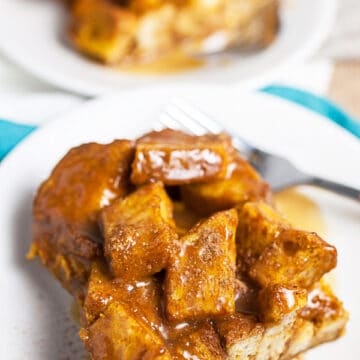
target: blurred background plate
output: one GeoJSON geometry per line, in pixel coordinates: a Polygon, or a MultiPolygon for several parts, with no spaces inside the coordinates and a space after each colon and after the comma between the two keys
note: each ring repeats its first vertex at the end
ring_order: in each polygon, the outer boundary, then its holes
{"type": "Polygon", "coordinates": [[[252,87],[259,86],[272,79],[286,66],[303,61],[314,53],[331,29],[336,11],[336,0],[282,0],[281,27],[278,39],[268,48],[251,55],[240,54],[226,63],[209,61],[205,66],[195,70],[171,75],[149,75],[131,74],[99,65],[80,55],[64,41],[66,14],[60,1],[50,0],[1,0],[0,5],[0,48],[4,54],[38,77],[62,88],[84,95],[97,95],[111,92],[129,87],[152,84],[166,81],[212,83],[235,83],[242,87],[252,87]]]}
{"type": "MultiPolygon", "coordinates": [[[[25,258],[31,239],[31,214],[32,198],[41,181],[46,178],[58,160],[73,146],[89,141],[108,142],[116,138],[134,138],[147,131],[165,105],[175,96],[186,99],[254,143],[286,156],[303,169],[310,172],[360,187],[360,169],[357,162],[360,157],[360,142],[349,133],[323,117],[298,106],[265,94],[245,94],[240,96],[225,88],[208,86],[204,87],[168,86],[128,91],[106,98],[87,103],[68,115],[61,117],[36,131],[12,151],[0,165],[0,227],[1,231],[0,276],[1,297],[0,301],[2,330],[1,335],[0,358],[15,360],[31,359],[42,360],[84,359],[82,346],[77,336],[77,327],[72,318],[70,310],[72,301],[65,291],[37,261],[29,262],[25,258]]],[[[357,285],[360,268],[359,255],[360,207],[357,203],[317,189],[302,187],[299,191],[316,203],[320,210],[326,225],[324,236],[326,240],[337,246],[339,255],[338,267],[335,273],[335,290],[351,314],[347,332],[340,340],[317,348],[306,355],[306,360],[360,359],[358,336],[360,332],[360,289],[357,285]]]]}

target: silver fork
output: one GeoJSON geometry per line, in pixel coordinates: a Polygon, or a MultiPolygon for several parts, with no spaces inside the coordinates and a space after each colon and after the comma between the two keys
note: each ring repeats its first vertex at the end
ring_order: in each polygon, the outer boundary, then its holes
{"type": "Polygon", "coordinates": [[[205,133],[211,133],[215,134],[223,132],[228,132],[231,136],[233,145],[258,171],[262,176],[271,186],[275,192],[280,190],[298,185],[311,185],[323,188],[355,200],[360,201],[360,190],[355,188],[309,174],[304,173],[298,169],[287,159],[260,149],[252,145],[236,134],[231,134],[218,122],[198,109],[181,99],[176,99],[165,108],[154,127],[157,131],[166,128],[170,128],[185,131],[194,135],[201,135],[205,133]]]}

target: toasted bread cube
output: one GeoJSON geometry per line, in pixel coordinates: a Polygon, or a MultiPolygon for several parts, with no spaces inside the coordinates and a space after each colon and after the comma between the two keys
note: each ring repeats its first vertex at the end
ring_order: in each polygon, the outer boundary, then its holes
{"type": "Polygon", "coordinates": [[[83,308],[85,319],[85,323],[90,324],[102,313],[103,313],[110,303],[118,298],[117,294],[118,292],[117,286],[114,286],[111,278],[108,273],[106,268],[106,264],[99,262],[94,262],[92,265],[91,272],[89,277],[87,289],[83,308]]]}
{"type": "Polygon", "coordinates": [[[224,135],[216,135],[192,136],[179,131],[168,129],[158,132],[152,132],[140,138],[137,142],[135,158],[132,167],[131,181],[136,185],[154,181],[161,181],[168,185],[177,185],[195,182],[208,181],[225,178],[228,164],[230,141],[228,136],[224,135]]]}
{"type": "Polygon", "coordinates": [[[263,289],[259,292],[258,299],[259,308],[262,320],[266,323],[279,321],[285,317],[289,313],[302,309],[307,303],[307,290],[291,285],[287,285],[275,284],[263,289]]]}
{"type": "Polygon", "coordinates": [[[289,229],[282,232],[278,239],[267,247],[251,267],[249,273],[250,277],[263,287],[275,284],[290,284],[304,288],[309,288],[316,282],[327,272],[334,268],[337,262],[337,252],[335,248],[324,241],[317,234],[293,229],[289,229]]]}
{"type": "Polygon", "coordinates": [[[256,354],[257,354],[258,348],[264,332],[264,326],[260,323],[257,320],[254,316],[245,315],[240,313],[226,316],[216,321],[216,326],[226,350],[227,353],[230,360],[242,360],[253,359],[256,354]]]}
{"type": "Polygon", "coordinates": [[[126,140],[117,140],[109,144],[88,143],[72,149],[61,159],[47,180],[43,182],[34,199],[33,207],[34,227],[33,225],[34,241],[28,256],[32,257],[39,256],[46,267],[48,267],[61,282],[64,287],[73,294],[79,296],[86,284],[92,262],[102,255],[100,230],[98,226],[98,213],[103,207],[108,205],[117,197],[125,196],[129,191],[129,171],[134,152],[134,143],[126,140]]]}
{"type": "Polygon", "coordinates": [[[69,37],[73,44],[83,53],[88,55],[97,60],[111,64],[116,64],[123,60],[125,56],[128,56],[135,44],[135,36],[137,25],[137,16],[107,0],[77,0],[72,7],[72,15],[70,24],[68,30],[69,37]]]}
{"type": "Polygon", "coordinates": [[[301,311],[296,322],[294,332],[290,340],[286,351],[281,358],[281,360],[290,360],[295,356],[313,347],[326,342],[333,341],[340,337],[345,331],[346,324],[349,318],[347,311],[344,309],[342,304],[333,293],[330,288],[321,281],[310,290],[307,305],[301,311]]]}
{"type": "Polygon", "coordinates": [[[248,202],[238,208],[238,212],[239,222],[236,236],[238,255],[252,258],[257,257],[263,252],[266,247],[270,244],[280,235],[281,231],[290,227],[289,223],[283,217],[267,204],[263,202],[248,202]]]}
{"type": "Polygon", "coordinates": [[[87,326],[93,323],[101,314],[105,312],[108,306],[114,302],[118,302],[129,308],[133,314],[140,317],[154,329],[160,330],[164,326],[162,317],[161,302],[161,296],[162,292],[160,283],[152,277],[143,279],[141,281],[133,280],[130,282],[124,282],[120,279],[113,279],[110,274],[105,263],[99,262],[95,262],[92,266],[92,270],[89,278],[89,282],[83,307],[83,311],[85,316],[84,322],[87,326]]]}
{"type": "Polygon", "coordinates": [[[210,360],[208,359],[217,360],[225,360],[227,357],[221,345],[220,340],[218,335],[209,321],[205,321],[196,325],[190,325],[190,329],[185,329],[181,331],[181,335],[178,335],[175,339],[169,340],[173,345],[171,351],[175,359],[187,359],[210,360]]]}
{"type": "Polygon", "coordinates": [[[127,307],[117,302],[113,302],[107,308],[103,314],[88,327],[80,330],[80,336],[88,352],[93,360],[133,359],[147,359],[170,360],[171,357],[163,339],[159,333],[153,329],[140,318],[135,316],[127,307]]]}
{"type": "Polygon", "coordinates": [[[161,183],[153,183],[140,188],[124,199],[117,200],[110,206],[104,209],[101,215],[101,220],[104,233],[104,252],[110,264],[112,270],[115,276],[125,279],[134,279],[149,276],[162,270],[167,264],[171,243],[175,241],[177,236],[175,230],[175,226],[172,217],[172,205],[161,183]]]}
{"type": "Polygon", "coordinates": [[[303,319],[310,321],[315,325],[315,335],[311,342],[311,347],[316,346],[322,343],[334,340],[343,334],[345,329],[346,324],[349,318],[347,311],[344,308],[342,303],[333,293],[330,287],[321,281],[313,287],[309,293],[308,302],[307,306],[302,310],[300,314],[303,319]]]}
{"type": "Polygon", "coordinates": [[[235,234],[237,223],[237,216],[236,209],[226,211],[217,213],[194,226],[185,236],[181,238],[178,250],[170,259],[170,264],[167,270],[165,281],[165,306],[168,319],[172,321],[180,321],[201,319],[209,316],[235,313],[235,263],[236,259],[235,240],[235,234]]]}
{"type": "Polygon", "coordinates": [[[262,319],[264,321],[265,329],[264,335],[260,344],[256,358],[258,360],[279,359],[280,355],[286,350],[286,346],[293,333],[296,321],[300,312],[307,303],[307,291],[293,286],[276,284],[261,290],[258,296],[258,304],[262,319]]]}
{"type": "Polygon", "coordinates": [[[198,213],[204,215],[208,215],[214,212],[228,209],[248,201],[264,200],[266,202],[271,202],[271,192],[268,184],[264,182],[254,168],[235,151],[232,160],[228,167],[228,173],[226,179],[205,183],[191,184],[182,186],[182,193],[183,199],[187,206],[198,213]]]}

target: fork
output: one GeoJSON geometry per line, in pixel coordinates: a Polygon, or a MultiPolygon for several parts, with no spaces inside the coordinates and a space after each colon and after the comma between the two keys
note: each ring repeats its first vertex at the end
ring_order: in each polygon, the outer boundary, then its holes
{"type": "Polygon", "coordinates": [[[230,134],[221,124],[192,105],[181,99],[176,99],[166,106],[159,119],[154,126],[155,130],[160,130],[164,128],[170,128],[185,131],[194,135],[201,135],[205,133],[217,134],[222,132],[226,132],[231,135],[233,145],[241,154],[244,158],[250,162],[261,175],[271,186],[274,192],[298,185],[310,185],[322,188],[355,200],[360,201],[360,190],[355,188],[313,175],[305,173],[296,168],[290,161],[285,158],[265,151],[259,148],[254,146],[241,137],[235,134],[230,134]]]}

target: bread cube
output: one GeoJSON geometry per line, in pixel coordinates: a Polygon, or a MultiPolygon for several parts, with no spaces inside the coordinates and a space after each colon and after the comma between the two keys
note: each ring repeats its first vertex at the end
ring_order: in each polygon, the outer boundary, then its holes
{"type": "Polygon", "coordinates": [[[158,132],[152,132],[138,139],[136,149],[135,157],[132,167],[131,181],[137,185],[155,181],[161,181],[167,185],[177,185],[195,182],[202,182],[223,179],[226,175],[229,157],[230,138],[223,134],[217,135],[192,136],[182,132],[168,129],[158,132]]]}
{"type": "Polygon", "coordinates": [[[307,303],[307,290],[291,285],[274,284],[261,290],[258,295],[258,305],[262,320],[266,323],[279,321],[284,318],[287,314],[301,310],[307,303]]]}
{"type": "Polygon", "coordinates": [[[172,205],[161,183],[153,183],[140,188],[124,199],[118,199],[113,204],[102,211],[101,219],[104,235],[104,253],[109,262],[114,275],[123,279],[136,279],[154,274],[162,270],[167,265],[171,244],[177,239],[174,222],[172,218],[172,205]]]}
{"type": "Polygon", "coordinates": [[[137,20],[136,15],[126,10],[107,0],[77,0],[73,5],[71,9],[71,20],[68,30],[68,34],[71,41],[81,52],[90,56],[95,59],[105,63],[115,64],[121,61],[124,57],[129,55],[129,53],[135,45],[135,34],[137,26],[137,20]]]}
{"type": "Polygon", "coordinates": [[[344,333],[346,324],[349,318],[348,312],[344,308],[342,303],[334,294],[330,287],[321,281],[313,287],[309,292],[309,294],[307,306],[303,308],[300,314],[301,318],[312,322],[315,327],[315,335],[311,342],[312,347],[328,341],[333,341],[344,333]]]}
{"type": "Polygon", "coordinates": [[[70,150],[58,163],[47,180],[43,182],[35,197],[33,205],[34,227],[33,226],[34,241],[29,253],[30,258],[39,256],[44,265],[48,267],[61,282],[64,287],[75,295],[80,296],[86,283],[92,261],[101,255],[101,237],[98,225],[98,214],[101,208],[108,205],[117,197],[125,196],[129,191],[129,183],[128,178],[134,151],[133,142],[125,140],[117,140],[112,143],[104,145],[95,143],[85,144],[70,150]]]}
{"type": "Polygon", "coordinates": [[[333,294],[332,290],[321,281],[309,291],[307,304],[300,312],[296,321],[294,331],[287,348],[280,360],[289,360],[308,349],[326,342],[335,340],[343,334],[349,317],[347,312],[337,297],[333,294]]]}
{"type": "Polygon", "coordinates": [[[263,287],[275,284],[289,284],[305,288],[309,288],[323,276],[327,272],[334,268],[337,262],[337,252],[335,248],[324,241],[315,233],[292,229],[288,229],[280,233],[276,241],[267,246],[260,256],[251,267],[249,273],[250,277],[263,287]]]}
{"type": "Polygon", "coordinates": [[[147,359],[168,360],[172,359],[163,339],[161,335],[147,324],[139,317],[135,316],[127,307],[117,302],[113,302],[107,308],[103,314],[88,327],[80,330],[80,336],[88,352],[93,360],[133,359],[147,359]]]}
{"type": "Polygon", "coordinates": [[[242,257],[257,258],[269,244],[273,243],[283,230],[290,227],[289,223],[269,205],[263,202],[248,202],[241,206],[238,207],[238,212],[239,222],[236,237],[238,255],[242,257]]]}
{"type": "Polygon", "coordinates": [[[161,298],[162,292],[160,283],[157,279],[150,277],[140,281],[134,280],[131,282],[124,282],[119,279],[113,279],[110,275],[105,263],[95,262],[92,267],[90,278],[83,307],[83,312],[85,316],[83,323],[87,327],[104,314],[112,303],[119,303],[126,307],[133,316],[138,317],[156,331],[161,332],[164,327],[161,304],[161,298]]]}
{"type": "Polygon", "coordinates": [[[178,249],[170,258],[170,262],[166,272],[165,285],[165,308],[168,319],[172,321],[181,321],[201,319],[210,316],[235,313],[235,263],[236,259],[235,240],[235,234],[237,223],[237,213],[235,209],[226,211],[217,213],[196,225],[185,235],[179,241],[178,249]]]}
{"type": "Polygon", "coordinates": [[[92,265],[91,272],[89,277],[87,289],[83,307],[85,318],[85,323],[90,324],[102,313],[103,313],[113,300],[119,300],[118,292],[119,293],[117,284],[113,284],[111,277],[110,277],[106,268],[106,264],[99,262],[94,262],[92,265]]]}
{"type": "Polygon", "coordinates": [[[216,320],[216,326],[226,350],[229,359],[234,360],[243,359],[241,360],[253,359],[257,353],[259,345],[262,339],[264,331],[264,327],[263,324],[259,323],[255,317],[239,313],[226,316],[220,319],[216,320]]]}
{"type": "Polygon", "coordinates": [[[227,359],[226,355],[221,345],[220,340],[218,335],[209,321],[205,321],[195,325],[189,325],[190,329],[185,328],[175,339],[169,340],[172,345],[172,353],[175,359],[186,359],[209,360],[209,359],[216,360],[223,360],[227,359]]]}
{"type": "Polygon", "coordinates": [[[232,157],[233,158],[228,168],[228,173],[226,179],[203,183],[183,185],[181,189],[184,202],[186,203],[187,207],[203,215],[208,215],[214,212],[231,208],[238,204],[241,204],[248,201],[264,200],[266,202],[271,202],[271,192],[268,184],[264,182],[254,168],[234,150],[232,157]]]}

